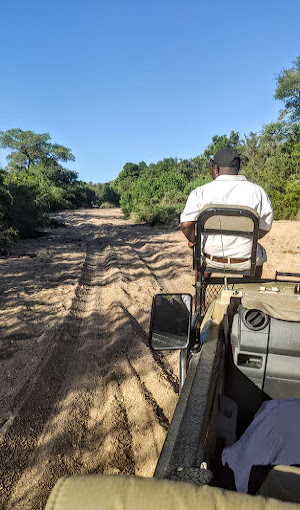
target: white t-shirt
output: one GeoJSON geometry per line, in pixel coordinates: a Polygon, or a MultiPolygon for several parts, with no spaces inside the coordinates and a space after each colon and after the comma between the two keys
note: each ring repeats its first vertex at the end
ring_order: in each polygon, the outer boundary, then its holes
{"type": "MultiPolygon", "coordinates": [[[[190,193],[180,219],[181,222],[192,221],[196,221],[200,211],[204,206],[211,204],[216,204],[237,205],[250,207],[258,213],[259,219],[259,228],[267,231],[271,229],[273,218],[273,210],[268,196],[264,190],[259,186],[248,181],[244,175],[220,175],[213,181],[195,189],[190,193]]],[[[211,235],[207,237],[204,237],[203,250],[206,254],[218,257],[246,258],[250,258],[251,254],[251,241],[245,237],[227,236],[211,235]]],[[[258,265],[264,262],[266,258],[261,249],[260,245],[258,245],[257,262],[258,265]]]]}

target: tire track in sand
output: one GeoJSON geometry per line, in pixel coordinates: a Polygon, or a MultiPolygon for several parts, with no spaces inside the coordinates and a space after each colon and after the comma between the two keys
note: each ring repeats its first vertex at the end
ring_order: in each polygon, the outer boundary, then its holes
{"type": "MultiPolygon", "coordinates": [[[[128,256],[132,261],[135,257],[146,267],[150,280],[152,277],[156,285],[152,285],[153,295],[157,293],[167,293],[171,291],[168,288],[169,283],[155,274],[156,267],[151,260],[157,256],[157,250],[155,245],[146,256],[138,249],[133,245],[139,240],[135,239],[130,241],[126,240],[129,234],[125,235],[121,232],[114,232],[120,236],[117,238],[118,246],[121,247],[125,245],[127,249],[132,250],[131,254],[129,250],[128,256]]],[[[174,374],[174,370],[165,354],[150,350],[150,353],[155,361],[160,367],[166,378],[172,386],[175,393],[179,395],[179,382],[178,377],[174,374]]],[[[134,327],[139,326],[141,338],[143,338],[146,345],[149,345],[148,340],[148,336],[143,329],[127,309],[123,307],[124,313],[127,314],[128,318],[132,323],[134,327]]],[[[131,296],[127,290],[123,289],[124,291],[129,297],[133,298],[136,296],[131,296]]],[[[148,317],[150,317],[150,311],[148,308],[148,317]]],[[[129,281],[127,276],[126,278],[127,282],[129,281]]],[[[146,290],[149,290],[148,285],[146,290]]]]}
{"type": "Polygon", "coordinates": [[[6,430],[0,450],[0,478],[1,482],[0,501],[0,508],[6,508],[12,490],[30,461],[31,454],[35,451],[40,433],[52,413],[65,378],[71,360],[75,355],[80,338],[80,329],[88,300],[93,270],[89,262],[92,254],[87,252],[82,271],[68,317],[58,333],[56,332],[57,337],[53,339],[53,344],[49,358],[46,360],[33,384],[30,388],[30,392],[24,391],[27,396],[17,395],[14,416],[6,430]]]}
{"type": "Polygon", "coordinates": [[[7,508],[42,510],[49,492],[59,476],[66,474],[95,473],[127,473],[148,476],[152,475],[176,401],[177,378],[172,369],[172,362],[162,355],[155,359],[146,344],[146,340],[152,296],[162,288],[157,278],[131,246],[114,234],[115,227],[104,224],[101,232],[96,234],[92,243],[87,239],[88,251],[82,275],[68,319],[55,344],[51,357],[43,368],[30,396],[23,405],[7,435],[7,445],[8,461],[2,465],[6,486],[2,496],[7,508]]]}

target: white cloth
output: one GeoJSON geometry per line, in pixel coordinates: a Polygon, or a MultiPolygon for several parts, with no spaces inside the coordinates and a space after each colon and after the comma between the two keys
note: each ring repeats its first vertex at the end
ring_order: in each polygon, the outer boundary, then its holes
{"type": "MultiPolygon", "coordinates": [[[[211,204],[221,204],[246,206],[253,209],[258,213],[259,219],[259,229],[267,231],[271,229],[273,218],[273,210],[268,195],[260,186],[250,182],[242,175],[220,175],[213,181],[195,189],[190,193],[180,219],[181,222],[192,221],[196,221],[200,211],[204,206],[211,204]]],[[[212,235],[204,237],[203,250],[206,254],[218,257],[247,258],[251,258],[251,241],[244,237],[212,235]]],[[[266,261],[266,254],[264,249],[258,244],[256,265],[260,265],[266,261]]]]}

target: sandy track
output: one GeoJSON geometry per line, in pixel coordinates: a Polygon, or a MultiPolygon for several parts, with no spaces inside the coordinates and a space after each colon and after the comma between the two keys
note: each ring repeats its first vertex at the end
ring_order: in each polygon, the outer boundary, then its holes
{"type": "MultiPolygon", "coordinates": [[[[51,229],[46,237],[17,244],[11,257],[0,260],[1,277],[0,286],[0,442],[0,509],[41,509],[57,478],[65,474],[94,473],[124,473],[151,477],[177,400],[178,388],[178,354],[154,354],[146,346],[152,295],[158,292],[192,292],[193,274],[191,267],[191,253],[179,232],[168,229],[153,229],[146,225],[133,225],[124,220],[119,210],[63,212],[58,218],[66,223],[66,228],[51,229]]],[[[263,242],[269,252],[269,262],[265,269],[266,273],[274,268],[300,271],[299,254],[299,222],[278,222],[263,242]],[[280,240],[288,228],[290,234],[283,247],[280,240]]]]}

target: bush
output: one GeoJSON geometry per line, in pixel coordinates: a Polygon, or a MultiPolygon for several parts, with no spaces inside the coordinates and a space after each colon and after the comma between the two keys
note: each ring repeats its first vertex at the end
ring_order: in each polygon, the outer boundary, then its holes
{"type": "Polygon", "coordinates": [[[115,204],[108,202],[103,202],[99,207],[99,209],[108,209],[115,208],[116,206],[115,204]]]}
{"type": "Polygon", "coordinates": [[[18,235],[17,231],[12,227],[7,226],[4,222],[0,222],[0,255],[5,255],[9,254],[11,246],[15,241],[17,239],[18,235]]]}
{"type": "Polygon", "coordinates": [[[8,180],[8,188],[12,198],[12,203],[7,212],[7,222],[18,232],[21,237],[33,236],[36,235],[37,229],[45,223],[46,217],[42,203],[38,199],[38,186],[35,184],[30,184],[24,180],[22,174],[11,176],[8,180]]]}
{"type": "Polygon", "coordinates": [[[99,207],[104,203],[109,203],[113,205],[113,207],[118,207],[119,205],[120,194],[114,188],[112,184],[113,183],[106,183],[104,184],[100,184],[92,185],[96,195],[95,200],[95,205],[99,207]]]}
{"type": "Polygon", "coordinates": [[[176,160],[165,160],[155,165],[151,165],[137,177],[128,190],[121,195],[120,203],[122,211],[126,217],[133,216],[139,221],[146,221],[152,224],[157,223],[166,223],[178,216],[178,212],[184,205],[186,199],[186,195],[184,189],[187,183],[186,175],[178,170],[178,165],[176,160]],[[170,168],[171,163],[175,165],[174,169],[170,168]]]}
{"type": "Polygon", "coordinates": [[[94,189],[89,185],[81,181],[80,181],[70,185],[66,186],[65,191],[65,198],[68,202],[70,208],[79,208],[83,207],[83,208],[87,207],[88,208],[93,206],[96,201],[96,194],[94,189]]]}
{"type": "Polygon", "coordinates": [[[270,196],[274,211],[274,220],[282,219],[295,220],[299,217],[300,207],[300,179],[287,183],[284,193],[277,191],[273,192],[270,196]]]}

